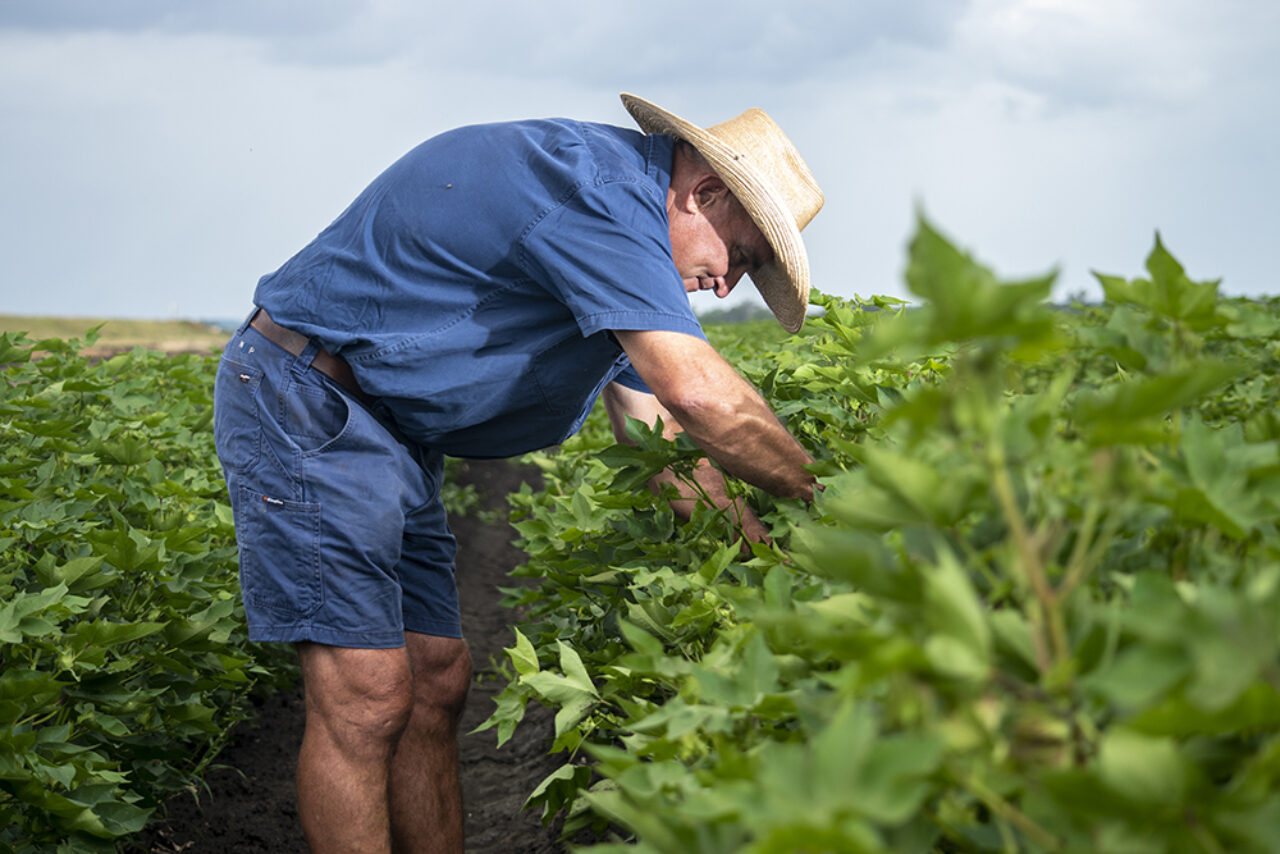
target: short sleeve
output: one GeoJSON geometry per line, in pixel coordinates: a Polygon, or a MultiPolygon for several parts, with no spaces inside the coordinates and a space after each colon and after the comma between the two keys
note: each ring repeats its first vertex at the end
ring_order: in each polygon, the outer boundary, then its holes
{"type": "Polygon", "coordinates": [[[521,237],[519,257],[522,267],[571,311],[583,337],[605,330],[667,330],[705,337],[690,306],[688,296],[671,259],[667,215],[657,193],[635,181],[624,180],[585,185],[536,220],[521,237]]]}
{"type": "Polygon", "coordinates": [[[628,362],[625,367],[618,374],[613,377],[612,381],[616,382],[625,387],[640,392],[652,394],[651,390],[635,370],[633,366],[628,362]]]}

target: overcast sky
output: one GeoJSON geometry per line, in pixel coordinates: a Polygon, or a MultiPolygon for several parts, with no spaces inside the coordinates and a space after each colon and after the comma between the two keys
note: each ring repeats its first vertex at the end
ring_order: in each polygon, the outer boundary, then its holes
{"type": "MultiPolygon", "coordinates": [[[[1280,221],[1280,2],[1265,0],[823,0],[621,3],[374,0],[0,0],[0,313],[219,318],[245,315],[257,278],[279,266],[330,221],[383,168],[422,139],[459,124],[555,114],[631,126],[617,94],[632,91],[702,125],[714,124],[755,105],[768,111],[795,142],[825,191],[828,204],[805,233],[816,287],[841,295],[904,294],[901,271],[917,205],[957,242],[1009,277],[1060,268],[1057,296],[1097,291],[1090,270],[1137,276],[1157,230],[1195,279],[1222,278],[1224,292],[1280,294],[1273,256],[1280,221]]],[[[714,307],[708,293],[695,298],[696,309],[714,307]]]]}

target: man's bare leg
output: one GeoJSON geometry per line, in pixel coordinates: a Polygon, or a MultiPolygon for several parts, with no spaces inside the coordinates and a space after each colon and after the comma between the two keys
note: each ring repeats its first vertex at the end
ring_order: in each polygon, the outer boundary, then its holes
{"type": "Polygon", "coordinates": [[[306,725],[297,771],[299,811],[304,833],[313,854],[358,854],[391,852],[390,824],[387,795],[390,763],[395,747],[410,718],[413,701],[411,662],[406,648],[374,650],[351,649],[306,643],[298,645],[306,696],[306,725]]]}
{"type": "Polygon", "coordinates": [[[458,766],[457,727],[471,678],[471,659],[465,640],[406,632],[406,642],[412,669],[414,702],[412,714],[394,755],[390,790],[394,850],[403,854],[460,854],[463,850],[463,821],[458,766]]]}

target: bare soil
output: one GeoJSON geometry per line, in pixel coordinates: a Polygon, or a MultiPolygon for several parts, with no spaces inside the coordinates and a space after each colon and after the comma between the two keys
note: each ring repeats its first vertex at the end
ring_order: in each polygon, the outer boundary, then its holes
{"type": "MultiPolygon", "coordinates": [[[[497,750],[495,730],[470,734],[494,709],[493,699],[504,685],[492,666],[514,640],[510,627],[518,615],[500,604],[499,586],[510,587],[522,582],[507,575],[524,557],[512,544],[515,532],[504,522],[485,524],[474,511],[450,522],[460,545],[457,570],[464,632],[471,646],[476,672],[461,730],[460,755],[468,852],[479,854],[546,854],[564,851],[557,826],[543,827],[536,814],[520,809],[529,793],[564,760],[546,753],[553,733],[552,713],[534,704],[511,740],[497,750]]],[[[181,794],[169,803],[166,817],[141,833],[136,850],[164,854],[290,854],[308,851],[298,825],[294,787],[294,768],[303,730],[303,705],[300,688],[263,701],[256,722],[243,724],[206,778],[209,791],[181,794]]],[[[536,484],[537,471],[502,461],[468,462],[460,474],[461,482],[475,484],[483,509],[499,511],[506,519],[506,496],[526,480],[536,484]]]]}

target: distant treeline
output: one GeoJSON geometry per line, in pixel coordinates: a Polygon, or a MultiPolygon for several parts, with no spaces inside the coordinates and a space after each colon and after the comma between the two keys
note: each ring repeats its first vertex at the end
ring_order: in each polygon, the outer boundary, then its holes
{"type": "Polygon", "coordinates": [[[703,324],[736,324],[770,319],[774,316],[765,306],[755,303],[743,303],[738,305],[726,308],[720,308],[699,312],[698,317],[703,324]]]}

